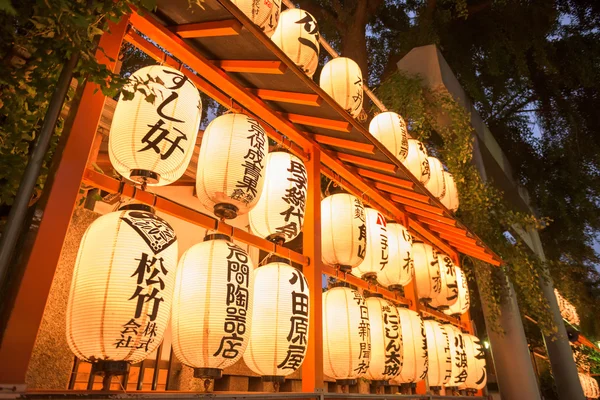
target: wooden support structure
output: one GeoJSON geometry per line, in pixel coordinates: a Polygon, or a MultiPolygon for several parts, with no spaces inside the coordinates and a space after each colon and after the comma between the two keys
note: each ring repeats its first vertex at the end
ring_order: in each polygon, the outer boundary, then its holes
{"type": "Polygon", "coordinates": [[[225,20],[208,22],[184,24],[174,26],[169,29],[183,38],[200,38],[224,36],[238,35],[243,27],[237,19],[229,19],[225,20]]]}
{"type": "Polygon", "coordinates": [[[315,94],[311,94],[291,92],[265,89],[250,89],[249,91],[263,100],[265,100],[288,103],[312,106],[318,107],[322,102],[322,98],[315,94]]]}
{"type": "Polygon", "coordinates": [[[214,60],[213,63],[219,68],[227,72],[236,73],[243,73],[241,72],[260,74],[284,74],[288,67],[280,61],[265,61],[243,60],[214,60]]]}
{"type": "Polygon", "coordinates": [[[351,132],[351,126],[348,122],[309,116],[299,114],[289,113],[282,113],[282,116],[288,120],[293,123],[306,126],[310,126],[328,129],[336,131],[347,132],[351,132]]]}
{"type": "Polygon", "coordinates": [[[420,204],[419,206],[430,203],[430,199],[427,195],[416,193],[415,191],[411,190],[404,189],[399,187],[379,182],[374,182],[374,185],[377,189],[393,194],[391,197],[393,200],[397,201],[406,205],[411,205],[406,201],[408,200],[415,203],[420,204]]]}
{"type": "Polygon", "coordinates": [[[392,173],[396,173],[398,167],[392,164],[380,161],[365,158],[349,154],[338,152],[337,157],[342,161],[362,166],[376,169],[392,173]]]}
{"type": "Polygon", "coordinates": [[[401,188],[414,189],[414,184],[412,181],[394,177],[388,175],[365,169],[359,168],[358,167],[357,172],[360,176],[371,179],[376,181],[385,182],[390,185],[401,187],[401,188]]]}
{"type": "Polygon", "coordinates": [[[347,140],[330,136],[315,134],[312,138],[319,143],[325,145],[357,151],[370,154],[374,154],[375,150],[374,145],[367,143],[361,143],[349,140],[347,140]]]}

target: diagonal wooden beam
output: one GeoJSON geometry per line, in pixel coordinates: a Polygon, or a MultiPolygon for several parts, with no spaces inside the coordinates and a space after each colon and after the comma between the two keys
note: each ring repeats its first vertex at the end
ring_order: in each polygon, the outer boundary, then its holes
{"type": "Polygon", "coordinates": [[[374,154],[375,150],[374,144],[367,143],[363,143],[334,137],[323,135],[316,134],[311,136],[315,139],[318,143],[335,147],[348,149],[370,154],[374,154]]]}
{"type": "Polygon", "coordinates": [[[443,216],[444,211],[438,207],[421,202],[409,199],[409,198],[397,196],[391,196],[392,199],[406,206],[413,207],[418,209],[424,211],[438,215],[443,216]]]}
{"type": "Polygon", "coordinates": [[[237,19],[228,19],[228,20],[183,24],[169,27],[170,30],[183,38],[197,38],[212,37],[225,36],[238,35],[243,27],[237,19]]]}
{"type": "Polygon", "coordinates": [[[350,132],[352,128],[350,123],[346,121],[335,120],[323,118],[309,116],[291,113],[281,113],[282,116],[287,119],[293,123],[308,126],[323,128],[337,131],[346,132],[350,132]]]}
{"type": "Polygon", "coordinates": [[[430,204],[430,198],[425,195],[417,193],[412,190],[403,189],[395,186],[382,183],[378,182],[374,182],[374,186],[380,190],[390,193],[394,194],[396,196],[391,196],[393,200],[404,204],[411,205],[413,201],[420,204],[430,204]]]}
{"type": "Polygon", "coordinates": [[[358,168],[357,171],[358,174],[366,178],[372,179],[376,181],[385,182],[388,184],[404,188],[410,189],[414,189],[415,186],[413,182],[410,181],[374,171],[358,168]]]}
{"type": "Polygon", "coordinates": [[[342,161],[362,166],[376,169],[387,172],[396,173],[397,169],[397,166],[385,162],[374,160],[369,159],[362,157],[357,156],[339,152],[338,151],[337,156],[342,161]]]}
{"type": "Polygon", "coordinates": [[[323,99],[317,94],[303,93],[283,91],[264,89],[249,88],[250,92],[264,100],[294,104],[313,106],[321,106],[323,99]]]}
{"type": "Polygon", "coordinates": [[[238,73],[245,73],[266,74],[279,75],[284,74],[288,67],[282,61],[267,61],[245,60],[213,60],[214,65],[227,72],[238,73]]]}
{"type": "Polygon", "coordinates": [[[438,221],[443,222],[450,225],[454,225],[455,221],[451,218],[446,217],[429,212],[410,206],[406,206],[405,209],[407,212],[434,220],[438,221]]]}

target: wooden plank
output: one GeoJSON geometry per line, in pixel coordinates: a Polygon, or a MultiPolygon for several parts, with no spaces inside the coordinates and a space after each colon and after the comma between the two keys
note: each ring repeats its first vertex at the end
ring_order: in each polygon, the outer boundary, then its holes
{"type": "Polygon", "coordinates": [[[338,152],[337,157],[344,162],[352,163],[353,164],[376,169],[392,173],[396,173],[397,169],[397,166],[385,162],[374,160],[369,159],[357,156],[344,153],[338,152]]]}
{"type": "Polygon", "coordinates": [[[417,193],[412,190],[403,189],[395,186],[382,183],[378,182],[374,182],[374,186],[383,191],[397,195],[392,197],[401,198],[400,200],[394,200],[396,201],[403,202],[408,199],[418,202],[416,203],[430,204],[430,200],[429,196],[422,194],[417,193]],[[401,199],[405,197],[407,199],[401,199]]]}
{"type": "Polygon", "coordinates": [[[437,234],[442,238],[446,240],[451,241],[470,246],[477,248],[481,248],[482,251],[484,251],[484,248],[480,246],[480,242],[479,242],[475,239],[467,237],[463,235],[463,236],[451,234],[441,232],[437,234]]]}
{"type": "Polygon", "coordinates": [[[359,168],[357,170],[358,174],[366,178],[372,179],[376,181],[385,182],[388,184],[408,189],[414,189],[415,186],[413,182],[403,179],[373,171],[365,169],[359,168]]]}
{"type": "Polygon", "coordinates": [[[444,211],[438,207],[424,203],[419,201],[415,201],[405,197],[395,196],[391,196],[392,199],[404,205],[404,206],[408,206],[416,208],[420,210],[443,216],[444,211]]]}
{"type": "Polygon", "coordinates": [[[236,73],[245,73],[266,74],[279,75],[284,74],[288,67],[282,61],[266,61],[244,60],[214,60],[213,62],[215,66],[227,72],[236,73]]]}
{"type": "Polygon", "coordinates": [[[375,146],[369,143],[362,143],[344,139],[323,135],[316,134],[312,136],[318,143],[335,147],[348,149],[370,154],[375,154],[375,146]]]}
{"type": "Polygon", "coordinates": [[[309,116],[291,113],[281,113],[282,116],[287,119],[292,123],[297,124],[322,128],[338,131],[345,132],[350,132],[352,128],[350,123],[346,121],[335,120],[323,118],[309,116]]]}
{"type": "Polygon", "coordinates": [[[242,26],[238,20],[234,19],[230,19],[226,20],[195,23],[183,24],[169,27],[170,30],[183,38],[196,38],[213,37],[237,35],[241,32],[242,26]]]}
{"type": "Polygon", "coordinates": [[[440,215],[429,212],[410,206],[406,206],[405,209],[407,212],[430,219],[435,220],[440,222],[444,222],[447,224],[452,225],[456,222],[451,218],[445,217],[440,215]]]}
{"type": "Polygon", "coordinates": [[[295,104],[313,106],[321,106],[323,99],[317,94],[302,93],[274,90],[248,88],[249,91],[263,100],[265,100],[295,104]]]}

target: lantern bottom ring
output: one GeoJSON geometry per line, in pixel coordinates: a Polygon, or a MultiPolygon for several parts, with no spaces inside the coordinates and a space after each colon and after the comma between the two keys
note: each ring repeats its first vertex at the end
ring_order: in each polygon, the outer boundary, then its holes
{"type": "Polygon", "coordinates": [[[160,177],[158,173],[149,170],[139,169],[132,169],[130,172],[130,179],[141,184],[158,184],[160,177]]]}
{"type": "Polygon", "coordinates": [[[225,203],[219,203],[214,206],[214,213],[218,218],[229,219],[233,219],[237,217],[238,209],[237,207],[231,204],[225,203]]]}
{"type": "Polygon", "coordinates": [[[404,291],[404,287],[401,285],[398,284],[388,285],[388,290],[396,292],[403,293],[404,291]]]}
{"type": "Polygon", "coordinates": [[[448,310],[450,307],[446,305],[440,305],[436,307],[434,307],[441,311],[444,310],[448,310]]]}
{"type": "Polygon", "coordinates": [[[348,386],[357,384],[357,379],[339,379],[335,382],[339,385],[348,385],[348,386]]]}
{"type": "Polygon", "coordinates": [[[268,236],[266,239],[277,244],[282,245],[285,243],[285,235],[282,233],[276,233],[268,236]]]}
{"type": "Polygon", "coordinates": [[[424,297],[426,298],[420,298],[419,301],[423,304],[428,305],[432,302],[432,298],[428,297],[424,297]]]}
{"type": "Polygon", "coordinates": [[[217,368],[194,368],[194,377],[196,378],[207,379],[220,379],[222,376],[222,370],[217,368]]]}
{"type": "Polygon", "coordinates": [[[285,377],[283,376],[272,376],[268,375],[266,376],[262,376],[261,378],[263,382],[284,383],[285,381],[285,377]]]}
{"type": "Polygon", "coordinates": [[[379,387],[380,386],[389,386],[390,384],[388,380],[372,380],[371,383],[375,386],[379,387]]]}
{"type": "Polygon", "coordinates": [[[346,273],[351,272],[352,268],[351,266],[347,265],[338,265],[339,270],[344,273],[346,273]]]}
{"type": "Polygon", "coordinates": [[[361,278],[366,281],[372,282],[376,282],[377,278],[377,274],[374,272],[367,272],[369,273],[362,274],[361,278]]]}

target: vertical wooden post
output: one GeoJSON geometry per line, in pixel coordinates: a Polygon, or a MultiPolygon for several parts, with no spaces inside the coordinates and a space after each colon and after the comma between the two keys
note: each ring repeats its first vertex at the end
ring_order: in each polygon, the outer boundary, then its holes
{"type": "MultiPolygon", "coordinates": [[[[26,263],[23,276],[16,297],[0,346],[0,384],[9,384],[20,385],[24,384],[27,370],[51,285],[78,194],[80,185],[103,109],[105,98],[97,84],[87,82],[68,139],[60,157],[60,163],[54,174],[52,184],[49,188],[48,198],[33,246],[26,263]]],[[[96,56],[99,62],[114,70],[123,38],[127,29],[129,18],[125,17],[117,24],[110,24],[109,31],[102,36],[96,56]]]]}

